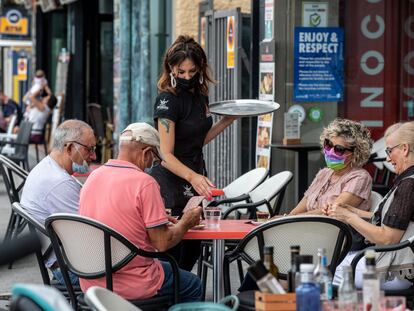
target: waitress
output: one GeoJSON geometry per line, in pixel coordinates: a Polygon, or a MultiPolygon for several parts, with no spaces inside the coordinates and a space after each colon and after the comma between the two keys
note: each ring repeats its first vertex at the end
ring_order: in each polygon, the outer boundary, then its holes
{"type": "MultiPolygon", "coordinates": [[[[172,216],[179,216],[187,202],[192,196],[201,195],[211,200],[211,189],[216,186],[206,177],[206,173],[202,150],[203,146],[212,140],[236,119],[232,117],[224,117],[214,125],[208,107],[208,84],[215,82],[210,74],[206,56],[201,46],[192,38],[181,34],[167,51],[163,61],[163,71],[157,85],[159,93],[154,106],[154,121],[160,135],[160,145],[164,160],[161,165],[152,168],[150,173],[159,183],[166,208],[171,210],[172,216]]],[[[199,255],[200,241],[184,241],[172,250],[171,254],[175,257],[181,268],[190,272],[199,255]]]]}

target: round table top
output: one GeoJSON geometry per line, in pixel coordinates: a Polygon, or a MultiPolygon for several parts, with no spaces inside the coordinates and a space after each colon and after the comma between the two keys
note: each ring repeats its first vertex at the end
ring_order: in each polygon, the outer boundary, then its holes
{"type": "Polygon", "coordinates": [[[249,221],[245,219],[243,220],[220,220],[220,226],[217,228],[211,228],[205,227],[202,229],[191,229],[184,235],[184,239],[188,240],[192,239],[197,240],[232,239],[239,240],[243,238],[251,231],[258,226],[253,224],[249,221]]]}

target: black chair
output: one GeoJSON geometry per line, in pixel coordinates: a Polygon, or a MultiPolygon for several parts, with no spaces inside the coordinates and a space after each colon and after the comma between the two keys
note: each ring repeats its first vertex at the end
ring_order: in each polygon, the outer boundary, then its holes
{"type": "MultiPolygon", "coordinates": [[[[11,205],[15,202],[20,202],[20,196],[27,177],[29,173],[12,161],[5,156],[0,154],[0,170],[6,189],[9,199],[11,205]]],[[[19,232],[23,230],[25,225],[25,221],[15,214],[12,209],[9,221],[4,238],[5,241],[17,236],[19,232]]]]}
{"type": "MultiPolygon", "coordinates": [[[[353,271],[354,279],[355,277],[356,267],[358,263],[364,256],[366,250],[371,249],[378,253],[396,251],[401,250],[405,248],[410,248],[413,253],[414,251],[414,235],[408,239],[402,242],[395,244],[380,246],[371,246],[365,249],[358,252],[352,260],[351,264],[353,271]]],[[[409,288],[404,290],[388,290],[384,291],[386,296],[405,296],[407,303],[407,308],[412,309],[414,308],[414,285],[409,288]]]]}
{"type": "MultiPolygon", "coordinates": [[[[53,250],[49,236],[43,224],[39,222],[34,218],[22,207],[20,203],[16,202],[12,204],[12,208],[13,212],[26,222],[31,233],[36,233],[43,243],[42,242],[43,247],[35,253],[37,261],[40,271],[42,279],[44,285],[50,285],[58,290],[68,298],[68,292],[66,286],[61,284],[56,280],[50,280],[49,274],[47,269],[45,266],[45,262],[51,254],[53,250]]],[[[79,294],[82,292],[79,286],[75,286],[74,291],[79,294]]]]}
{"type": "MultiPolygon", "coordinates": [[[[269,212],[269,216],[276,216],[280,211],[286,189],[293,177],[293,174],[289,171],[283,171],[269,178],[246,194],[231,198],[227,198],[220,200],[210,202],[207,206],[217,206],[230,203],[243,202],[248,202],[239,204],[231,205],[223,214],[222,219],[226,219],[235,212],[235,218],[240,219],[242,214],[238,211],[246,211],[247,218],[252,219],[256,219],[256,212],[260,209],[264,209],[269,212]]],[[[208,268],[212,268],[211,257],[211,241],[202,241],[198,267],[198,275],[201,279],[203,284],[204,294],[206,290],[207,276],[208,268]]],[[[237,260],[238,269],[240,282],[242,282],[244,274],[243,271],[241,261],[237,260]]],[[[225,242],[227,249],[233,249],[238,243],[238,241],[230,240],[225,242]]]]}
{"type": "Polygon", "coordinates": [[[0,153],[6,156],[14,162],[22,166],[25,170],[29,171],[28,155],[28,151],[31,132],[32,126],[31,122],[24,121],[21,122],[19,131],[15,140],[11,141],[6,140],[0,142],[0,153]]]}
{"type": "Polygon", "coordinates": [[[143,300],[136,300],[130,301],[143,310],[161,310],[168,309],[168,307],[179,302],[179,272],[177,263],[169,254],[161,252],[150,252],[140,249],[119,233],[106,225],[92,219],[78,215],[60,213],[62,214],[55,214],[47,218],[45,226],[50,237],[70,297],[73,308],[78,309],[85,306],[83,295],[76,296],[69,278],[68,270],[82,278],[89,279],[93,279],[105,277],[106,281],[106,288],[112,291],[113,287],[113,278],[112,274],[126,266],[131,260],[137,256],[152,258],[159,258],[170,262],[173,272],[173,296],[159,296],[143,300]]]}
{"type": "Polygon", "coordinates": [[[41,138],[40,141],[35,142],[31,141],[30,140],[30,144],[35,145],[36,159],[36,160],[38,164],[40,159],[39,156],[39,145],[43,145],[44,151],[46,156],[48,154],[48,150],[46,138],[46,131],[47,127],[49,124],[50,123],[46,122],[42,130],[41,138]]]}
{"type": "Polygon", "coordinates": [[[351,232],[349,226],[338,220],[324,216],[288,216],[270,221],[258,227],[252,231],[243,239],[238,244],[235,249],[225,254],[223,267],[224,281],[224,287],[226,295],[231,294],[229,268],[230,263],[238,259],[241,259],[250,265],[259,259],[263,260],[263,250],[264,246],[274,246],[274,261],[279,269],[279,278],[286,280],[288,271],[291,264],[290,252],[289,250],[291,245],[300,245],[302,254],[311,254],[316,258],[318,248],[324,247],[327,252],[329,269],[334,273],[338,264],[341,262],[351,248],[352,238],[351,232]]]}

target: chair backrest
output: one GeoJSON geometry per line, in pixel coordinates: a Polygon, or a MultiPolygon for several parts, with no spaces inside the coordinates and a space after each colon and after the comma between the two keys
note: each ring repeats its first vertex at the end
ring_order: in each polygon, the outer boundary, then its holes
{"type": "MultiPolygon", "coordinates": [[[[253,202],[257,202],[265,200],[269,203],[279,195],[278,202],[274,205],[276,205],[271,212],[271,215],[276,215],[279,211],[281,205],[285,190],[287,186],[292,179],[294,175],[289,171],[283,171],[273,176],[266,180],[249,193],[250,199],[253,202]]],[[[268,212],[268,205],[264,204],[256,208],[260,211],[264,211],[268,212]]]]}
{"type": "Polygon", "coordinates": [[[350,249],[352,240],[350,228],[344,223],[338,220],[324,216],[317,216],[304,215],[300,216],[289,216],[280,218],[266,223],[253,230],[236,247],[235,252],[239,252],[242,258],[250,264],[257,260],[262,259],[264,246],[274,246],[274,262],[278,266],[281,277],[286,278],[287,272],[291,265],[290,250],[290,245],[300,245],[300,253],[312,255],[316,261],[318,248],[325,248],[327,253],[329,269],[334,272],[337,266],[343,259],[350,249]]]}
{"type": "Polygon", "coordinates": [[[30,139],[31,131],[33,123],[26,121],[22,121],[24,122],[21,122],[19,131],[16,138],[15,142],[19,144],[15,148],[15,155],[27,156],[28,147],[30,139]]]}
{"type": "Polygon", "coordinates": [[[225,187],[223,188],[226,198],[234,198],[239,196],[243,194],[247,194],[253,190],[265,180],[268,174],[268,170],[264,168],[256,168],[242,175],[225,187]]]}
{"type": "Polygon", "coordinates": [[[123,310],[124,311],[140,311],[141,309],[135,306],[131,303],[115,293],[104,288],[97,286],[91,286],[87,291],[85,295],[85,300],[88,306],[92,308],[92,310],[97,311],[123,310]]]}
{"type": "Polygon", "coordinates": [[[370,202],[370,210],[371,212],[374,211],[374,210],[382,200],[383,198],[383,196],[377,192],[375,191],[371,191],[370,202]]]}
{"type": "Polygon", "coordinates": [[[16,124],[17,120],[17,115],[15,114],[13,114],[10,119],[7,129],[7,134],[8,136],[13,134],[13,130],[16,124]]]}
{"type": "Polygon", "coordinates": [[[95,103],[91,103],[87,105],[88,113],[88,121],[93,129],[97,138],[102,139],[105,137],[105,130],[104,119],[101,105],[95,103]]]}
{"type": "Polygon", "coordinates": [[[27,222],[30,232],[35,233],[41,239],[42,243],[42,249],[36,252],[36,256],[41,274],[44,285],[50,285],[50,280],[48,272],[45,266],[45,261],[52,252],[52,248],[50,240],[47,232],[43,224],[39,222],[34,218],[24,209],[20,203],[14,202],[12,205],[13,212],[17,214],[27,222]]]}
{"type": "Polygon", "coordinates": [[[24,185],[27,177],[29,173],[12,161],[5,156],[0,154],[0,169],[9,199],[11,205],[15,202],[20,202],[20,195],[24,185]]]}

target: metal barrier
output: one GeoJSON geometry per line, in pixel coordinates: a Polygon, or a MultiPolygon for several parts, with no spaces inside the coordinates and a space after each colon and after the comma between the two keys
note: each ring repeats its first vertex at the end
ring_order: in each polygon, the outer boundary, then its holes
{"type": "MultiPolygon", "coordinates": [[[[210,88],[210,102],[225,100],[242,98],[241,82],[242,76],[243,66],[248,70],[249,63],[245,55],[242,45],[242,20],[245,15],[240,12],[240,8],[223,11],[205,11],[204,15],[206,19],[205,27],[205,48],[210,66],[214,77],[218,83],[214,86],[210,88]],[[234,16],[234,68],[227,68],[227,17],[234,16]]],[[[214,182],[217,187],[224,187],[238,177],[241,173],[241,120],[236,120],[232,125],[207,145],[204,149],[207,170],[209,178],[214,182]]],[[[216,116],[213,116],[214,123],[220,119],[216,116]]]]}

